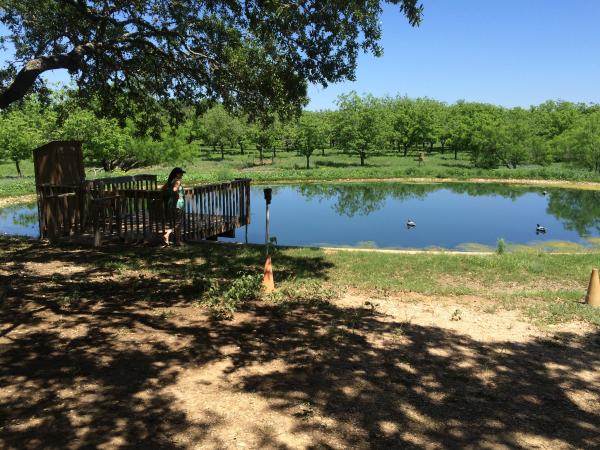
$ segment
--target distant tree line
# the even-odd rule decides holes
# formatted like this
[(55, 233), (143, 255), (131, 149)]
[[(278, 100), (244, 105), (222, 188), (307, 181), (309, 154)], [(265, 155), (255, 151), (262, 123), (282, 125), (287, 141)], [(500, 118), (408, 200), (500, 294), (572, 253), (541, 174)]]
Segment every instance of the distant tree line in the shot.
[(174, 161), (183, 161), (205, 156), (224, 159), (226, 149), (243, 155), (252, 150), (261, 160), (268, 156), (275, 158), (277, 151), (292, 151), (304, 157), (309, 169), (311, 157), (319, 151), (322, 156), (333, 150), (354, 155), (363, 166), (371, 156), (384, 153), (407, 157), (412, 153), (450, 153), (457, 159), (459, 153), (467, 154), (473, 166), (478, 168), (517, 167), (527, 164), (545, 165), (555, 162), (565, 162), (600, 173), (600, 105), (552, 101), (528, 108), (506, 108), (489, 104), (460, 101), (450, 105), (428, 98), (358, 96), (355, 92), (339, 96), (336, 110), (305, 111), (296, 119), (283, 122), (276, 117), (253, 122), (246, 116), (229, 114), (220, 103), (203, 110), (192, 109), (180, 111), (184, 118), (176, 124), (170, 124), (166, 114), (162, 124), (143, 130), (135, 125), (144, 118), (111, 119), (100, 116), (101, 102), (92, 101), (83, 106), (66, 91), (57, 91), (45, 96), (32, 95), (14, 104), (0, 113), (0, 159), (14, 161), (17, 173), (21, 175), (20, 162), (31, 158), (33, 148), (53, 139), (73, 139), (83, 141), (85, 159), (110, 171), (118, 168), (125, 171), (136, 167)]

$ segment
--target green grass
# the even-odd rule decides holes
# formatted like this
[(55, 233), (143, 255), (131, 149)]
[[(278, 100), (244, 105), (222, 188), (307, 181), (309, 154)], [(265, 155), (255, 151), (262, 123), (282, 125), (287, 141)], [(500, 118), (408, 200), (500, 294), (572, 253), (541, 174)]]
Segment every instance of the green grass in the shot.
[[(428, 156), (422, 166), (417, 162), (414, 153), (405, 158), (394, 152), (383, 152), (368, 158), (364, 167), (360, 165), (357, 157), (328, 149), (324, 157), (319, 151), (311, 159), (311, 169), (305, 169), (305, 158), (294, 153), (279, 151), (272, 162), (270, 153), (265, 155), (264, 165), (259, 163), (257, 151), (251, 150), (243, 156), (232, 149), (226, 150), (225, 159), (220, 160), (220, 152), (208, 154), (206, 149), (201, 149), (198, 158), (191, 161), (173, 161), (173, 163), (136, 169), (127, 173), (149, 173), (158, 174), (160, 181), (165, 180), (171, 168), (178, 165), (186, 169), (186, 184), (227, 180), (237, 177), (248, 177), (259, 183), (321, 181), (393, 178), (450, 178), (460, 180), (475, 178), (514, 179), (537, 179), (575, 181), (600, 181), (600, 174), (557, 163), (549, 166), (524, 166), (517, 169), (500, 168), (496, 169), (478, 169), (472, 167), (467, 155), (460, 153), (457, 161), (451, 153), (440, 154), (435, 152)], [(26, 161), (22, 163), (23, 178), (17, 178), (13, 162), (0, 162), (0, 196), (10, 196), (34, 193), (33, 166), (31, 162)], [(123, 172), (106, 173), (102, 171), (94, 171), (88, 162), (86, 171), (88, 178), (121, 175)]]
[[(273, 258), (275, 280), (280, 293), (272, 298), (276, 301), (283, 293), (285, 298), (296, 297), (301, 301), (322, 300), (348, 292), (358, 293), (374, 299), (412, 292), (427, 295), (433, 302), (437, 296), (476, 296), (482, 299), (485, 312), (493, 313), (498, 309), (517, 309), (534, 322), (547, 325), (574, 320), (583, 321), (600, 326), (600, 308), (593, 308), (583, 303), (592, 267), (599, 267), (600, 251), (596, 250), (578, 254), (557, 254), (522, 252), (510, 252), (502, 255), (412, 254), (369, 252), (328, 251), (310, 248), (280, 248)], [(90, 270), (104, 272), (128, 288), (109, 292), (98, 291), (96, 295), (121, 295), (126, 302), (131, 288), (148, 287), (148, 301), (163, 299), (162, 292), (183, 288), (182, 295), (196, 301), (202, 293), (201, 288), (215, 283), (230, 289), (239, 274), (262, 274), (264, 259), (263, 249), (259, 246), (195, 245), (164, 250), (156, 247), (130, 247), (122, 245), (106, 245), (100, 249), (45, 246), (36, 241), (2, 237), (0, 241), (0, 260), (16, 262), (18, 268), (28, 260), (73, 263), (82, 266), (90, 265)], [(51, 283), (67, 283), (70, 290), (79, 287), (68, 283), (56, 274)], [(81, 291), (89, 290), (82, 284)], [(201, 278), (203, 283), (194, 283)]]

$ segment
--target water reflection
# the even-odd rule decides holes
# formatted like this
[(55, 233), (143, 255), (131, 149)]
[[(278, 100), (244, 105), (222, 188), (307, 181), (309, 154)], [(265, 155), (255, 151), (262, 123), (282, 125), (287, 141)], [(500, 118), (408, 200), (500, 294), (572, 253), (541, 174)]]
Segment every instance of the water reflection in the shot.
[(567, 229), (576, 231), (581, 235), (585, 235), (600, 231), (600, 192), (595, 191), (573, 190), (569, 190), (563, 189), (550, 192), (547, 211), (548, 213), (561, 220)]
[(333, 200), (333, 208), (337, 214), (349, 217), (368, 215), (383, 208), (387, 199), (405, 200), (414, 199), (424, 199), (431, 193), (441, 189), (445, 189), (456, 194), (464, 194), (470, 197), (495, 196), (509, 199), (514, 201), (527, 194), (536, 194), (547, 197), (547, 213), (562, 221), (566, 229), (575, 231), (582, 236), (600, 231), (600, 192), (595, 191), (555, 188), (557, 189), (540, 188), (502, 184), (453, 183), (449, 184), (420, 184), (379, 183), (373, 184), (322, 185), (314, 184), (300, 186), (297, 191), (308, 200)]
[(335, 199), (334, 210), (339, 214), (348, 217), (353, 217), (357, 215), (364, 216), (368, 215), (383, 208), (386, 199), (391, 198), (402, 200), (418, 198), (425, 198), (429, 193), (439, 189), (439, 186), (430, 184), (376, 183), (376, 184), (315, 185), (303, 185), (298, 188), (301, 195), (307, 199), (312, 200)]
[(37, 209), (37, 204), (35, 202), (31, 203), (23, 204), (0, 208), (0, 234), (7, 234), (31, 236), (39, 236), (38, 218)]
[[(600, 192), (569, 189), (555, 189), (497, 184), (450, 183), (418, 184), (390, 183), (349, 183), (345, 184), (312, 184), (274, 187), (271, 209), (271, 235), (276, 236), (280, 245), (345, 245), (354, 246), (368, 241), (372, 246), (425, 248), (429, 247), (464, 248), (465, 242), (494, 247), (500, 237), (513, 244), (546, 244), (552, 241), (565, 241), (589, 246), (589, 240), (600, 237)], [(0, 208), (0, 233), (38, 236), (36, 203)], [(264, 204), (263, 187), (253, 187), (251, 191), (252, 222), (248, 230), (248, 242), (261, 244), (264, 240)], [(238, 241), (245, 241), (245, 230), (238, 230)], [(546, 228), (546, 233), (537, 232), (537, 223)], [(408, 219), (417, 223), (416, 227), (406, 227)]]

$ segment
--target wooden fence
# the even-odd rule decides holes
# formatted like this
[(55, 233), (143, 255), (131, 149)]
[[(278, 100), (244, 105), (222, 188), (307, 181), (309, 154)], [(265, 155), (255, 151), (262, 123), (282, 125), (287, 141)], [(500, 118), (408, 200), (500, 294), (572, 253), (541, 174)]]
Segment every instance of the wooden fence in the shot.
[[(164, 192), (158, 187), (155, 175), (135, 175), (86, 181), (80, 186), (67, 186), (41, 185), (37, 186), (41, 236), (51, 238), (93, 232), (97, 246), (103, 237), (116, 236), (128, 239), (150, 239), (162, 233), (171, 225), (168, 212), (165, 207)], [(235, 229), (250, 223), (250, 179), (237, 179), (233, 181), (196, 186), (185, 189), (185, 209), (183, 219), (182, 238), (187, 241), (214, 238), (219, 235), (233, 235)]]

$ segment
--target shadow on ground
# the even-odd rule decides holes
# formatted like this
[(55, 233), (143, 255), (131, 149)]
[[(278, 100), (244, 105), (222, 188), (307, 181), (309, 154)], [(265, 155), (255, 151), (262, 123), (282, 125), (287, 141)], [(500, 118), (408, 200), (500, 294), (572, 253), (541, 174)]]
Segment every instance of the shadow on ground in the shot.
[[(214, 387), (216, 393), (246, 396), (266, 401), (274, 418), (268, 427), (257, 413), (256, 427), (239, 429), (253, 448), (288, 448), (296, 435), (309, 436), (310, 448), (346, 448), (497, 447), (522, 448), (535, 446), (590, 448), (600, 445), (600, 412), (592, 400), (600, 398), (600, 387), (593, 371), (600, 367), (600, 334), (581, 336), (566, 334), (523, 342), (482, 342), (452, 330), (414, 324), (384, 315), (371, 306), (343, 307), (328, 302), (255, 303), (230, 321), (213, 321), (206, 315), (186, 316), (193, 294), (186, 290), (185, 269), (174, 266), (179, 261), (195, 257), (198, 269), (217, 277), (232, 277), (235, 272), (256, 268), (260, 254), (253, 250), (217, 251), (205, 246), (169, 253), (140, 248), (136, 267), (151, 268), (157, 276), (140, 281), (137, 275), (122, 269), (133, 249), (120, 254), (114, 248), (95, 251), (72, 247), (49, 249), (33, 244), (2, 243), (2, 264), (11, 263), (2, 273), (0, 348), (0, 448), (147, 448), (234, 447), (218, 430), (240, 426), (215, 405), (204, 405), (202, 388), (188, 394), (211, 411), (194, 418), (178, 399), (162, 390), (178, 383), (183, 374), (226, 359), (229, 363), (219, 375), (224, 382)], [(318, 257), (280, 262), (290, 276), (326, 279), (327, 263)], [(57, 270), (34, 274), (31, 263), (52, 262)], [(240, 404), (231, 406), (251, 415), (253, 409), (241, 399)], [(157, 312), (156, 305), (178, 312), (174, 318)], [(278, 370), (261, 370), (276, 361)], [(68, 276), (67, 264), (80, 268)], [(279, 425), (277, 416), (292, 420)]]

